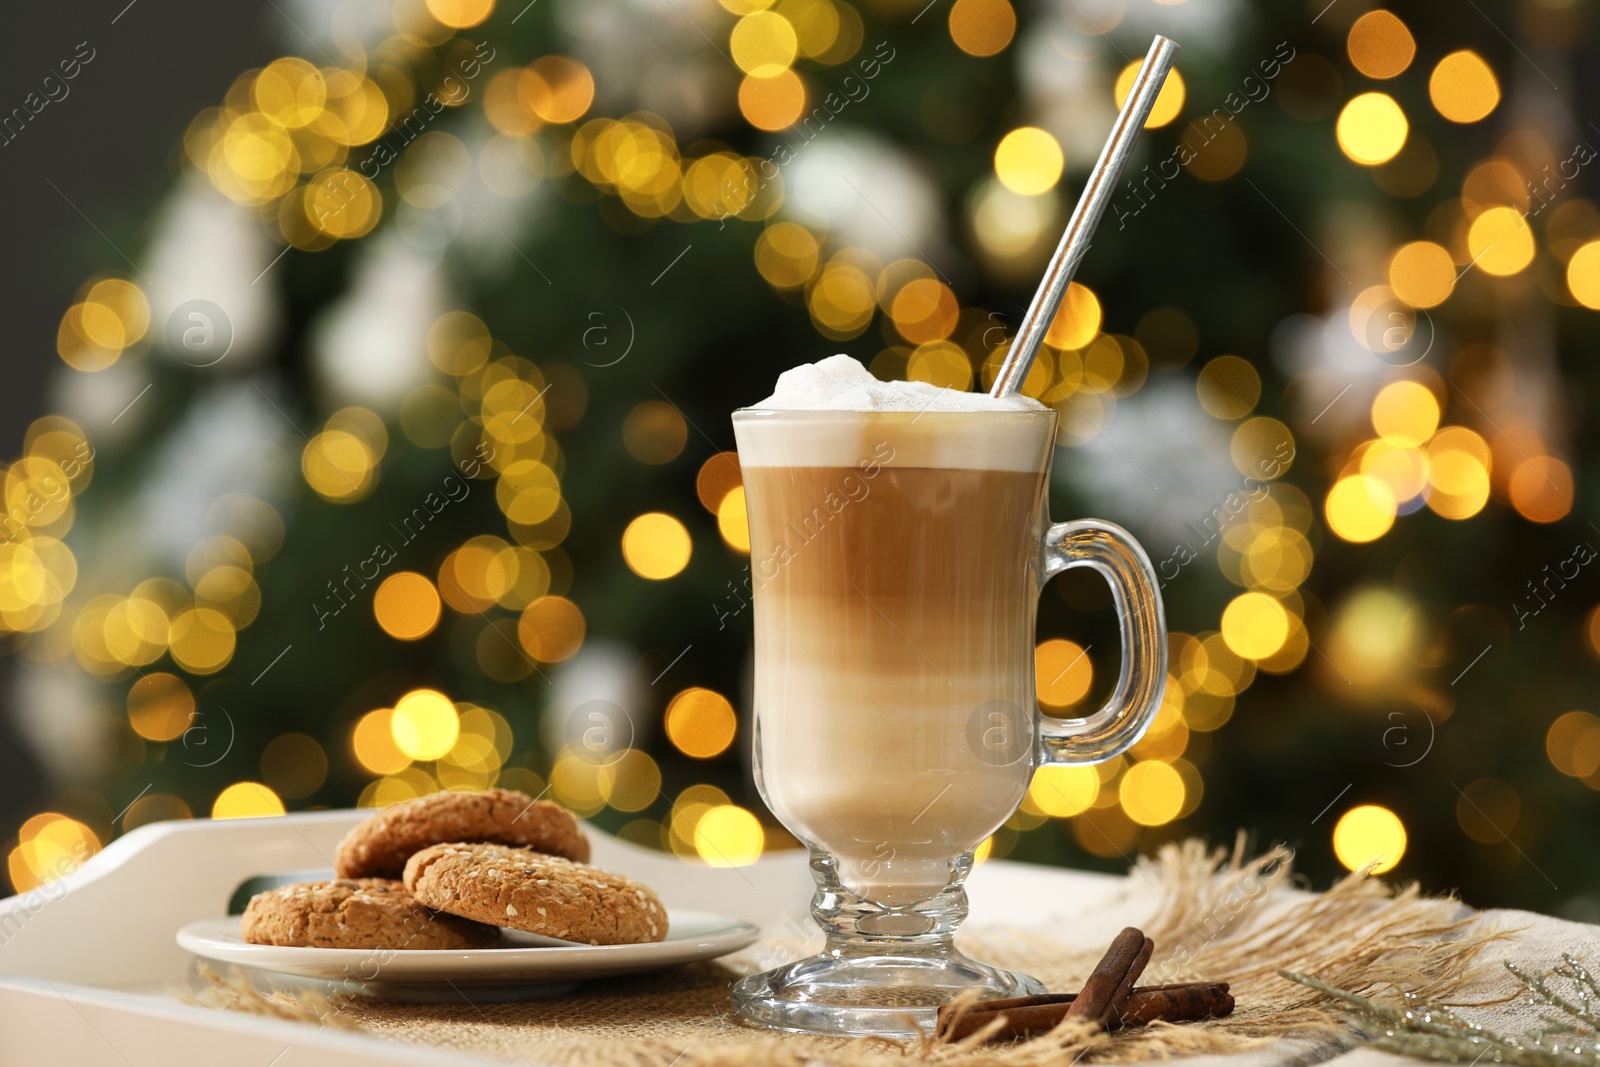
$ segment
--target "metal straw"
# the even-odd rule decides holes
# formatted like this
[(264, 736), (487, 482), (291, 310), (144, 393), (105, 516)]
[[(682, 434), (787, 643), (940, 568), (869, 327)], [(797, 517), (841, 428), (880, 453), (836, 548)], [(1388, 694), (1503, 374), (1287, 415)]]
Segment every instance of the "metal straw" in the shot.
[(1157, 35), (1154, 40), (1095, 165), (1091, 171), (1057, 249), (1025, 315), (989, 393), (996, 398), (1016, 394), (1024, 382), (1078, 266), (1087, 251), (1094, 232), (1170, 70), (1179, 46), (1173, 40)]

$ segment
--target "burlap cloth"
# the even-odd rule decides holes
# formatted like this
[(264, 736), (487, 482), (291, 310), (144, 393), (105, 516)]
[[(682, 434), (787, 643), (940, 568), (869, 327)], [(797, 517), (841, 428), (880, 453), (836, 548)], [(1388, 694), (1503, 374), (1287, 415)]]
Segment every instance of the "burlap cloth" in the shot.
[[(824, 1038), (756, 1030), (730, 1016), (729, 984), (773, 960), (759, 946), (723, 960), (586, 984), (569, 997), (509, 1003), (474, 1003), (468, 987), (457, 1004), (420, 1005), (274, 989), (266, 992), (241, 976), (216, 976), (202, 1003), (358, 1030), (397, 1041), (498, 1061), (559, 1065), (628, 1064), (643, 1067), (720, 1067), (735, 1064), (829, 1064), (838, 1067), (883, 1067), (919, 1059), (955, 1067), (1030, 1067), (1082, 1061), (1116, 1062), (1187, 1055), (1256, 1053), (1261, 1060), (1313, 1062), (1339, 1055), (1361, 1038), (1334, 1004), (1277, 974), (1280, 968), (1317, 977), (1340, 988), (1392, 1001), (1404, 990), (1437, 1002), (1460, 1004), (1476, 1022), (1517, 1035), (1537, 1024), (1540, 1012), (1501, 965), (1507, 958), (1535, 971), (1557, 965), (1563, 951), (1600, 964), (1597, 928), (1516, 912), (1477, 912), (1450, 898), (1425, 898), (1413, 887), (1394, 889), (1358, 872), (1318, 895), (1291, 886), (1290, 853), (1279, 849), (1253, 859), (1187, 841), (1139, 862), (1128, 878), (1151, 907), (1141, 926), (1157, 946), (1143, 982), (1203, 979), (1230, 981), (1238, 1006), (1229, 1018), (1107, 1035), (1069, 1028), (1024, 1042), (956, 1045)], [(1077, 989), (1104, 949), (1067, 945), (1044, 931), (991, 927), (962, 932), (962, 947), (977, 958), (1037, 975), (1053, 990)]]

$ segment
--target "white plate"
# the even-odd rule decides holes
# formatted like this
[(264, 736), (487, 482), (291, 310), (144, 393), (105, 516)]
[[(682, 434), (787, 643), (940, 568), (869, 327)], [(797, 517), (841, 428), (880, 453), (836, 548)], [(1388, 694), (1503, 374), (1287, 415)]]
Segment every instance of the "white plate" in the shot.
[(205, 959), (326, 981), (374, 983), (389, 988), (396, 986), (515, 985), (562, 984), (715, 958), (748, 946), (758, 938), (759, 928), (751, 923), (701, 911), (668, 909), (669, 933), (663, 942), (632, 945), (588, 946), (508, 930), (501, 947), (465, 950), (402, 950), (309, 948), (248, 944), (241, 938), (239, 917), (203, 920), (182, 927), (175, 937), (181, 947)]

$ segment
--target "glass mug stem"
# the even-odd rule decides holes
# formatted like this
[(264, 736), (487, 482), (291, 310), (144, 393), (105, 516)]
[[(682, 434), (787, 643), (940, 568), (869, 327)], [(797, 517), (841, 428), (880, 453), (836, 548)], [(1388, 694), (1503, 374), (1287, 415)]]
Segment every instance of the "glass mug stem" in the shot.
[[(1135, 744), (1159, 708), (1166, 670), (1165, 628), (1153, 568), (1135, 541), (1116, 526), (1091, 520), (1049, 525), (1045, 500), (1057, 417), (1050, 410), (971, 413), (750, 410), (734, 414), (751, 531), (756, 663), (754, 748), (757, 785), (770, 809), (809, 849), (816, 888), (811, 914), (825, 936), (822, 952), (739, 981), (731, 996), (742, 1019), (774, 1028), (845, 1035), (908, 1036), (931, 1031), (937, 1008), (966, 989), (1001, 998), (1044, 991), (1038, 980), (968, 959), (953, 944), (968, 907), (964, 883), (978, 846), (1015, 812), (1038, 765), (1103, 762)], [(1038, 706), (1034, 675), (1035, 614), (1043, 583), (1076, 565), (1094, 567), (1111, 584), (1125, 653), (1107, 706), (1081, 719), (1047, 719)]]

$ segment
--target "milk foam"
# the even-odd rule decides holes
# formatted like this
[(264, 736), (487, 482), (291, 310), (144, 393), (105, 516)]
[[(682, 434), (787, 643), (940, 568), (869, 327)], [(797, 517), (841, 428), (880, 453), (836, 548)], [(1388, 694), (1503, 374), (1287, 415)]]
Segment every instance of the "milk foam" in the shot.
[(740, 464), (749, 467), (808, 466), (858, 467), (864, 464), (892, 467), (1042, 471), (1054, 427), (1044, 416), (1050, 410), (1038, 401), (1018, 395), (1000, 399), (914, 382), (882, 382), (848, 355), (837, 355), (783, 372), (772, 395), (735, 416)]
[(919, 382), (880, 381), (858, 361), (840, 353), (812, 364), (804, 364), (781, 374), (773, 395), (752, 406), (788, 410), (829, 410), (863, 412), (892, 411), (983, 412), (1009, 410), (1043, 410), (1045, 406), (1033, 399), (1019, 395), (996, 399), (981, 393), (962, 392)]

